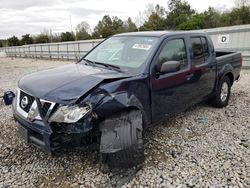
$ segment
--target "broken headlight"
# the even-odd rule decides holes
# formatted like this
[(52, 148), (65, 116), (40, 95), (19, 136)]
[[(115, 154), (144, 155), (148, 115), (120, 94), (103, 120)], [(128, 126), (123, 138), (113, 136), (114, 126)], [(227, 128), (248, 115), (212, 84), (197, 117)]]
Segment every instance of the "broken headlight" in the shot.
[(82, 118), (88, 114), (92, 111), (92, 107), (91, 104), (86, 104), (82, 106), (75, 105), (73, 106), (63, 106), (59, 107), (55, 113), (50, 117), (48, 121), (50, 122), (67, 123), (74, 123), (78, 121)]

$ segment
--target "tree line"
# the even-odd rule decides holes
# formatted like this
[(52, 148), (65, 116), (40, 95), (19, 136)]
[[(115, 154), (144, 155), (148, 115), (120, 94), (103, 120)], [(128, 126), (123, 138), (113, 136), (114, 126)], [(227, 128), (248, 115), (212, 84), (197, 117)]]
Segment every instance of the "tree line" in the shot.
[(129, 17), (125, 21), (115, 16), (105, 15), (98, 23), (91, 32), (89, 24), (84, 21), (77, 25), (75, 32), (68, 31), (57, 34), (52, 33), (48, 31), (42, 32), (41, 34), (33, 36), (29, 34), (22, 35), (20, 39), (18, 37), (14, 36), (4, 40), (0, 40), (0, 47), (7, 46), (16, 46), (30, 44), (70, 41), (92, 39), (105, 38), (118, 33), (140, 31), (167, 30), (186, 30), (203, 29), (235, 25), (246, 24), (250, 24), (250, 9), (249, 0), (236, 0), (236, 6), (229, 11), (224, 10), (220, 10), (210, 7), (206, 10), (200, 13), (194, 10), (188, 2), (184, 0), (168, 0), (168, 9), (157, 4), (155, 7), (151, 4), (148, 5), (146, 10), (138, 15), (135, 22)]

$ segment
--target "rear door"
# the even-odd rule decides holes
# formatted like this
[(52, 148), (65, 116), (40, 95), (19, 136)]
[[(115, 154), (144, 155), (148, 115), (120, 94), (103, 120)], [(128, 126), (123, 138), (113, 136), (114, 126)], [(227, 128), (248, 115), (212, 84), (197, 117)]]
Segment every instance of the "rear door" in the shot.
[(213, 91), (216, 77), (216, 61), (215, 54), (213, 50), (209, 44), (209, 42), (206, 37), (207, 36), (192, 36), (188, 39), (190, 40), (191, 48), (191, 58), (192, 66), (190, 78), (190, 81), (193, 82), (193, 86), (194, 91), (192, 94), (192, 100), (193, 104), (197, 103), (205, 99)]

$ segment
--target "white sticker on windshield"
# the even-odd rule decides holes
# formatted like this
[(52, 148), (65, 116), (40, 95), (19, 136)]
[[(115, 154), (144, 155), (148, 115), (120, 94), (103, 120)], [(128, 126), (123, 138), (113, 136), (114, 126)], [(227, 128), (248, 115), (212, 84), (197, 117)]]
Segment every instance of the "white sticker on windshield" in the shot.
[(145, 50), (149, 50), (152, 46), (153, 45), (143, 44), (134, 44), (132, 48), (135, 49)]

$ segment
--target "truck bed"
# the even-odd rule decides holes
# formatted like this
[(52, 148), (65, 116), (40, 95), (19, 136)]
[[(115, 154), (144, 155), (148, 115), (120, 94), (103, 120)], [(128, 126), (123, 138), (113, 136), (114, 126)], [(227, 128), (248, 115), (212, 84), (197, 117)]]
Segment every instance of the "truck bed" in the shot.
[(241, 64), (241, 53), (237, 52), (218, 51), (217, 51), (216, 52), (217, 68), (219, 72), (217, 73), (219, 73), (223, 66), (224, 68), (225, 64), (227, 67), (231, 67), (234, 77), (234, 79), (236, 79), (238, 78), (240, 74)]
[(219, 60), (222, 58), (224, 59), (224, 58), (228, 57), (232, 57), (233, 55), (233, 58), (236, 54), (236, 56), (239, 55), (239, 58), (241, 54), (238, 52), (234, 52), (220, 51), (216, 51), (216, 59)]

